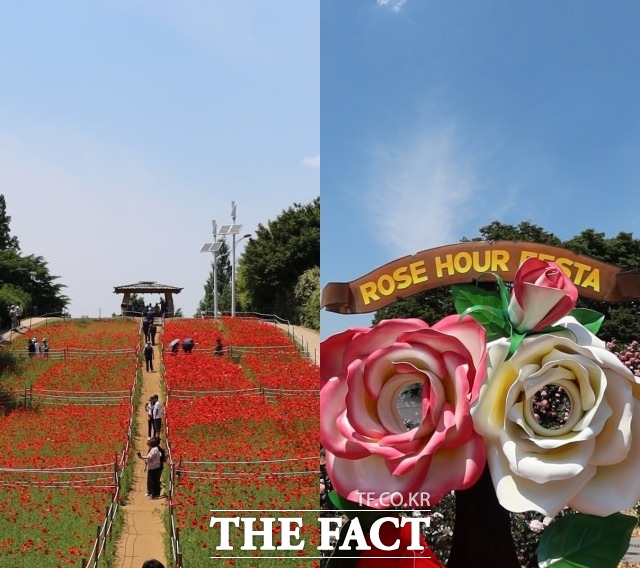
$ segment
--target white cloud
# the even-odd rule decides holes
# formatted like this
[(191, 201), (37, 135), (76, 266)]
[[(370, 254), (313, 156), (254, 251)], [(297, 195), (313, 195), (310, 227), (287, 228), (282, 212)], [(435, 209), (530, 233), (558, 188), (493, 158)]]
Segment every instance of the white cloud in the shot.
[(391, 150), (378, 150), (367, 193), (368, 212), (374, 229), (373, 233), (390, 255), (400, 256), (459, 241), (465, 222), (474, 213), (472, 202), (477, 184), (471, 162), (460, 150), (453, 128), (444, 128), (437, 131), (431, 131), (408, 143), (404, 147)]
[(377, 0), (377, 5), (382, 6), (388, 7), (394, 12), (399, 12), (406, 3), (407, 0)]
[(314, 155), (316, 156), (311, 156), (303, 158), (302, 163), (305, 167), (306, 166), (313, 168), (319, 168), (320, 166), (320, 155)]

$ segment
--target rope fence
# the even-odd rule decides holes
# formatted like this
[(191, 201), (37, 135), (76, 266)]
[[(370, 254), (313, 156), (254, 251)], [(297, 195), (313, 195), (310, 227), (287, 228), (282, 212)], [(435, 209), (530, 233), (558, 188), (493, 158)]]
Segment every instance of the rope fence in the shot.
[(261, 388), (244, 389), (222, 390), (195, 390), (173, 389), (168, 388), (167, 391), (171, 396), (180, 399), (188, 399), (203, 396), (231, 396), (242, 395), (261, 394)]
[(97, 568), (99, 560), (103, 556), (106, 549), (107, 542), (112, 530), (115, 516), (119, 507), (120, 484), (118, 479), (118, 483), (115, 489), (111, 503), (107, 506), (103, 523), (97, 527), (96, 536), (92, 550), (88, 559), (81, 559), (81, 568)]
[(206, 396), (240, 396), (262, 395), (270, 400), (274, 400), (278, 397), (299, 396), (306, 396), (319, 397), (320, 389), (283, 389), (269, 388), (260, 386), (255, 388), (247, 389), (219, 390), (192, 390), (167, 388), (167, 394), (177, 399), (189, 399)]
[(214, 465), (233, 466), (249, 466), (262, 468), (277, 464), (305, 465), (311, 462), (318, 464), (318, 456), (265, 460), (235, 461), (189, 461), (180, 459), (177, 465), (172, 461), (169, 440), (169, 434), (167, 430), (167, 452), (170, 459), (169, 500), (168, 506), (169, 520), (169, 531), (170, 547), (173, 559), (173, 563), (176, 568), (183, 568), (179, 530), (174, 507), (174, 495), (181, 476), (186, 475), (193, 479), (212, 481), (231, 481), (235, 479), (245, 479), (249, 477), (255, 479), (265, 479), (280, 477), (308, 475), (319, 476), (321, 470), (314, 468), (280, 472), (218, 472), (200, 468)]
[(0, 468), (0, 486), (16, 486), (58, 488), (72, 487), (76, 488), (81, 487), (96, 489), (110, 489), (114, 490), (118, 487), (120, 472), (117, 456), (113, 463), (108, 463), (80, 466), (39, 469), (27, 468)]
[(176, 483), (175, 463), (171, 463), (170, 471), (168, 512), (169, 516), (169, 534), (170, 546), (173, 558), (173, 561), (175, 568), (183, 568), (182, 555), (179, 538), (179, 529), (177, 524), (174, 506), (174, 495)]
[(102, 357), (136, 357), (138, 354), (138, 348), (132, 348), (108, 350), (87, 349), (77, 348), (69, 348), (65, 347), (60, 349), (51, 349), (46, 353), (30, 353), (27, 351), (13, 351), (14, 355), (21, 359), (46, 359), (58, 361), (63, 360)]

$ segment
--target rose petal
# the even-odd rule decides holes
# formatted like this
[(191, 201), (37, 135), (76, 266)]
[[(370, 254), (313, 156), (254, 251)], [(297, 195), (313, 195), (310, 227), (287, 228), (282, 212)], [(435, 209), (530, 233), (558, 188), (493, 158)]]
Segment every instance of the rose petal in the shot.
[(545, 452), (523, 452), (518, 444), (503, 434), (500, 438), (502, 445), (502, 450), (512, 472), (519, 477), (543, 484), (547, 482), (574, 478), (587, 468), (595, 447), (595, 440), (586, 440), (578, 444), (570, 444)]
[(369, 396), (365, 387), (363, 372), (363, 366), (358, 359), (349, 366), (346, 378), (347, 390), (345, 399), (348, 417), (355, 430), (365, 436), (372, 438), (378, 438), (386, 434), (386, 429), (380, 422), (378, 417), (376, 401)]
[(596, 448), (591, 459), (592, 464), (598, 466), (613, 465), (627, 458), (631, 446), (632, 436), (632, 420), (640, 421), (640, 416), (636, 411), (634, 415), (633, 409), (636, 404), (633, 398), (632, 387), (625, 379), (618, 379), (615, 388), (607, 389), (606, 396), (607, 403), (611, 410), (611, 415), (615, 416), (617, 420), (606, 420), (596, 440)]
[(518, 328), (530, 330), (539, 329), (543, 329), (553, 322), (554, 315), (556, 320), (565, 315), (572, 309), (570, 299), (563, 309), (558, 308), (562, 306), (563, 300), (567, 300), (566, 293), (562, 290), (539, 286), (529, 283), (523, 283), (521, 290), (521, 294), (518, 303), (524, 311), (522, 321), (518, 324)]
[[(638, 475), (638, 463), (640, 463), (640, 443), (631, 444), (630, 449), (625, 459), (616, 464), (597, 468), (597, 473), (589, 482), (584, 491), (576, 492), (572, 498), (568, 501), (568, 505), (584, 513), (602, 516), (606, 516), (622, 510), (631, 509), (636, 503), (640, 494), (640, 475)], [(640, 402), (636, 399), (634, 404), (630, 435), (635, 441), (640, 440)]]
[(482, 438), (474, 433), (468, 442), (455, 448), (442, 449), (433, 455), (432, 461), (427, 473), (421, 485), (423, 491), (428, 492), (431, 498), (431, 505), (435, 504), (454, 487), (458, 489), (466, 489), (475, 484), (483, 472), (486, 461), (486, 450)]
[(367, 358), (364, 368), (364, 382), (368, 395), (375, 400), (378, 394), (389, 377), (398, 372), (406, 372), (397, 367), (397, 363), (410, 362), (417, 371), (430, 371), (439, 376), (444, 375), (445, 369), (440, 353), (428, 345), (422, 346), (418, 349), (406, 342), (398, 342), (386, 349), (379, 349)]
[(347, 346), (356, 335), (369, 332), (369, 328), (352, 328), (340, 333), (333, 335), (322, 341), (320, 347), (322, 364), (320, 368), (321, 380), (321, 386), (325, 384), (330, 378), (340, 375), (343, 371), (345, 366), (344, 361), (344, 353)]
[(388, 347), (396, 342), (396, 338), (404, 332), (430, 328), (427, 323), (419, 319), (394, 319), (392, 320), (383, 320), (374, 327), (367, 330), (367, 333), (361, 333), (353, 335), (352, 339), (345, 349), (344, 356), (345, 361), (365, 360), (370, 355), (379, 349)]
[(347, 388), (346, 383), (337, 379), (331, 379), (321, 388), (320, 397), (321, 410), (320, 417), (320, 442), (326, 449), (334, 454), (360, 458), (368, 456), (369, 452), (351, 438), (342, 435), (336, 425), (339, 420), (344, 421), (344, 414), (346, 410), (344, 401)]
[(573, 495), (581, 491), (596, 473), (596, 469), (593, 465), (585, 468), (578, 476), (565, 480), (556, 481), (540, 484), (522, 477), (514, 476), (504, 455), (499, 448), (490, 444), (487, 448), (487, 460), (489, 464), (491, 475), (499, 502), (506, 509), (513, 512), (537, 511), (552, 517), (562, 510)]

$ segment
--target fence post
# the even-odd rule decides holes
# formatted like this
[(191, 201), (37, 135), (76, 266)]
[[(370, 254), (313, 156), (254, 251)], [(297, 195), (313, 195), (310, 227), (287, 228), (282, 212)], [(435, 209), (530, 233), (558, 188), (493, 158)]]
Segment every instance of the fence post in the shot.
[(101, 527), (99, 526), (97, 527), (96, 540), (96, 555), (94, 561), (94, 568), (98, 566), (98, 562), (100, 547), (100, 537)]

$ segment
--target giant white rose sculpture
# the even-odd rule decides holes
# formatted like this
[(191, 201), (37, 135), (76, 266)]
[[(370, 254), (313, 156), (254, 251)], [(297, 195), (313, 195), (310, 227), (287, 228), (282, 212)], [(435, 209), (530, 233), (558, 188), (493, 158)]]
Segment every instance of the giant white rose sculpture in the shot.
[(640, 492), (640, 477), (637, 470), (640, 459), (640, 386), (633, 375), (616, 356), (605, 349), (605, 345), (571, 317), (555, 323), (566, 327), (568, 334), (558, 331), (524, 339), (511, 359), (505, 360), (509, 340), (498, 340), (489, 345), (489, 359), (487, 380), (472, 411), (476, 430), (483, 436), (487, 445), (489, 467), (499, 501), (507, 509), (515, 512), (535, 510), (552, 517), (567, 505), (580, 512), (602, 516), (633, 507)]

